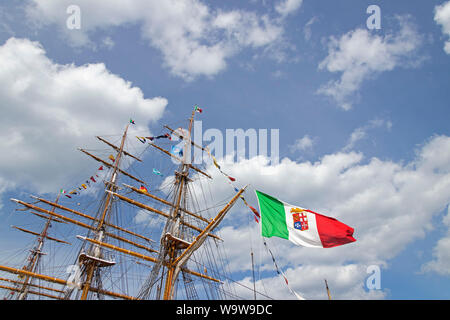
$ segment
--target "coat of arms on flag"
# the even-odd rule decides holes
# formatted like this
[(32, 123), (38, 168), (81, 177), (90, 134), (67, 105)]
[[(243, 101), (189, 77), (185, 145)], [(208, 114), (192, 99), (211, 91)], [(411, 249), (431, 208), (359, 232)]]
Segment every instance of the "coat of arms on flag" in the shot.
[(305, 214), (304, 209), (296, 208), (291, 208), (291, 211), (293, 219), (294, 224), (294, 228), (303, 231), (308, 230), (308, 221), (306, 213)]

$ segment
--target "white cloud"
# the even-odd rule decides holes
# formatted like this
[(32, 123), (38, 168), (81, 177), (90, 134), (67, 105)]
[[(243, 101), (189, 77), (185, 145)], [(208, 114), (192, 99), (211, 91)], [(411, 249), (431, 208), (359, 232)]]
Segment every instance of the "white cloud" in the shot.
[(427, 272), (434, 272), (438, 274), (443, 275), (450, 276), (450, 206), (449, 204), (447, 214), (443, 220), (443, 224), (448, 228), (447, 235), (438, 241), (436, 245), (433, 250), (433, 260), (427, 263), (422, 266), (422, 271)]
[(302, 4), (303, 0), (284, 0), (280, 2), (275, 6), (275, 10), (281, 15), (286, 16), (293, 13), (299, 9)]
[[(321, 300), (328, 299), (324, 279), (327, 279), (332, 299), (361, 300), (372, 300), (385, 298), (386, 292), (379, 290), (366, 291), (363, 286), (366, 267), (353, 264), (344, 266), (322, 265), (302, 266), (295, 268), (289, 268), (283, 271), (288, 279), (291, 287), (301, 289), (293, 290), (306, 299), (311, 300)], [(289, 292), (284, 282), (284, 279), (279, 276), (256, 281), (256, 290), (263, 293), (267, 290), (271, 298), (278, 299), (297, 299), (294, 295)], [(239, 296), (252, 300), (252, 292), (241, 287), (235, 286)], [(254, 286), (251, 278), (247, 277), (240, 282), (251, 288)], [(257, 296), (257, 298), (264, 299), (264, 296)]]
[(355, 145), (357, 142), (367, 137), (367, 131), (376, 128), (384, 127), (388, 130), (390, 130), (392, 126), (392, 122), (381, 119), (375, 119), (370, 121), (369, 122), (369, 123), (361, 127), (359, 127), (353, 131), (346, 146), (342, 149), (345, 151), (351, 150)]
[[(450, 37), (450, 1), (448, 1), (444, 3), (435, 7), (435, 12), (434, 21), (442, 27), (442, 33), (448, 37)], [(450, 41), (447, 40), (444, 45), (444, 51), (448, 54), (450, 54)]]
[(109, 37), (105, 37), (102, 41), (102, 45), (108, 49), (109, 50), (110, 50), (114, 47), (115, 43), (111, 38), (111, 37), (107, 36)]
[(394, 34), (389, 33), (384, 36), (380, 36), (365, 29), (359, 29), (353, 30), (343, 35), (338, 39), (332, 36), (329, 42), (328, 55), (319, 65), (319, 69), (325, 69), (330, 72), (335, 73), (341, 73), (340, 80), (333, 80), (320, 88), (317, 93), (332, 97), (337, 102), (339, 106), (345, 110), (351, 109), (353, 103), (352, 98), (358, 91), (364, 81), (377, 75), (382, 72), (391, 71), (397, 67), (410, 67), (416, 65), (421, 60), (414, 56), (422, 41), (422, 37), (418, 33), (415, 26), (410, 22), (408, 17), (397, 17), (400, 25), (400, 30)]
[[(91, 159), (75, 149), (78, 147), (99, 146), (94, 136), (105, 134), (120, 134), (108, 140), (116, 142), (129, 119), (134, 118), (136, 122), (135, 126), (130, 127), (130, 136), (139, 132), (143, 135), (149, 132), (147, 125), (161, 117), (168, 100), (158, 97), (150, 99), (145, 98), (141, 90), (118, 76), (113, 74), (101, 63), (80, 66), (56, 64), (47, 57), (45, 51), (39, 43), (23, 39), (12, 38), (0, 47), (0, 103), (3, 115), (0, 122), (3, 132), (0, 138), (0, 148), (5, 151), (0, 159), (0, 177), (3, 186), (12, 184), (25, 186), (29, 190), (41, 192), (54, 192), (62, 188), (68, 188), (86, 178), (86, 170), (91, 167), (89, 175), (96, 169)], [(130, 149), (137, 150), (138, 146), (128, 145)]]
[(312, 32), (311, 28), (314, 23), (318, 21), (318, 19), (317, 17), (313, 17), (307, 22), (304, 28), (304, 37), (306, 41), (309, 41), (311, 37), (312, 33)]
[[(73, 46), (86, 46), (97, 47), (91, 38), (94, 31), (126, 25), (140, 25), (142, 36), (154, 47), (161, 51), (163, 55), (164, 63), (174, 75), (182, 77), (187, 80), (191, 80), (199, 76), (214, 76), (225, 69), (229, 58), (246, 48), (264, 48), (273, 47), (276, 43), (280, 48), (283, 36), (283, 19), (279, 17), (271, 17), (242, 10), (213, 10), (205, 3), (199, 0), (170, 1), (146, 0), (133, 0), (111, 4), (109, 0), (102, 0), (93, 1), (85, 0), (75, 1), (81, 10), (82, 24), (80, 30), (69, 30), (66, 26), (67, 15), (65, 10), (69, 5), (74, 4), (72, 0), (51, 1), (39, 0), (30, 0), (27, 10), (29, 17), (38, 24), (53, 24), (60, 25), (59, 29)], [(283, 2), (284, 13), (289, 13), (300, 5), (301, 0)]]
[(434, 260), (431, 261), (423, 266), (422, 270), (428, 272), (435, 272), (441, 275), (449, 276), (450, 274), (450, 235), (439, 240), (436, 246), (433, 250), (433, 254)]
[(290, 150), (291, 152), (302, 151), (309, 149), (312, 149), (314, 142), (314, 141), (309, 135), (305, 135), (305, 136), (296, 140), (293, 145), (290, 146)]
[[(294, 289), (308, 298), (326, 298), (323, 283), (325, 277), (333, 286), (333, 296), (337, 299), (347, 298), (366, 299), (384, 298), (390, 289), (382, 287), (383, 291), (366, 291), (365, 280), (369, 275), (366, 271), (368, 265), (379, 265), (383, 269), (389, 267), (389, 262), (414, 241), (423, 237), (433, 229), (432, 218), (443, 210), (450, 202), (450, 136), (434, 136), (418, 150), (416, 158), (408, 163), (385, 161), (375, 158), (364, 161), (363, 153), (349, 152), (340, 152), (328, 155), (316, 162), (296, 162), (286, 158), (276, 165), (269, 165), (269, 159), (262, 156), (232, 164), (222, 161), (222, 170), (237, 178), (237, 182), (249, 184), (254, 188), (275, 196), (288, 203), (300, 205), (333, 217), (355, 228), (356, 242), (331, 249), (317, 249), (298, 247), (283, 239), (269, 238), (269, 246), (273, 250), (279, 266), (283, 268)], [(239, 202), (225, 219), (219, 235), (224, 239), (231, 272), (251, 270), (251, 261), (248, 256), (252, 245), (266, 288), (278, 288), (274, 294), (279, 298), (292, 298), (290, 293), (275, 273), (263, 273), (274, 269), (270, 256), (266, 254), (260, 240), (259, 225), (253, 222), (252, 213)], [(216, 178), (213, 183), (214, 198), (223, 198), (233, 192), (213, 166), (208, 170)], [(253, 205), (257, 203), (251, 188), (245, 195), (248, 202)], [(445, 252), (448, 243), (443, 239), (440, 252)], [(264, 175), (268, 170), (273, 174)], [(441, 259), (443, 264), (448, 260)]]
[(132, 221), (138, 224), (148, 224), (151, 220), (152, 222), (152, 217), (147, 210), (138, 210), (138, 211)]

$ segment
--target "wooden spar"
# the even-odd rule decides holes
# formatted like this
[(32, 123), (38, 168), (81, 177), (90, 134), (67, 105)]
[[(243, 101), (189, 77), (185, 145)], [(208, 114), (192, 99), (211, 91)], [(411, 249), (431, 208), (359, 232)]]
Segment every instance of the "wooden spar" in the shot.
[(94, 244), (95, 244), (126, 254), (142, 259), (147, 261), (156, 262), (158, 261), (158, 259), (151, 257), (135, 252), (131, 250), (125, 249), (111, 244), (82, 236), (77, 235), (77, 238), (88, 241)]
[(122, 294), (104, 290), (103, 289), (99, 289), (94, 287), (90, 287), (89, 290), (89, 291), (94, 292), (101, 294), (107, 295), (112, 297), (119, 298), (127, 300), (137, 300), (137, 298), (130, 296)]
[[(19, 274), (28, 276), (46, 281), (66, 286), (68, 281), (61, 279), (28, 271), (9, 267), (0, 265), (0, 271), (3, 271), (15, 274)], [(96, 292), (102, 294), (108, 295), (113, 297), (131, 300), (135, 300), (136, 298), (129, 296), (121, 294), (100, 289), (96, 288), (90, 288), (89, 291)]]
[[(96, 222), (100, 221), (91, 216), (72, 209), (63, 206), (58, 204), (38, 197), (32, 196), (31, 197), (47, 204), (80, 216)], [(118, 230), (129, 234), (140, 238), (149, 242), (153, 242), (155, 241), (151, 239), (144, 236), (128, 230), (118, 226), (108, 223), (103, 223), (108, 226)]]
[(38, 211), (42, 213), (45, 213), (58, 218), (64, 221), (69, 222), (88, 229), (92, 229), (94, 228), (89, 225), (81, 222), (64, 216), (50, 211), (36, 206), (25, 202), (20, 200), (11, 198), (10, 200), (25, 206), (31, 209)]
[[(95, 156), (83, 149), (79, 148), (79, 150), (88, 155), (94, 159), (101, 163), (109, 168), (113, 167), (113, 165)], [(146, 185), (147, 183), (122, 170), (118, 168), (116, 170), (123, 174), (138, 182)]]
[[(27, 207), (43, 213), (45, 213), (60, 219), (74, 224), (81, 227), (91, 230), (95, 231), (97, 229), (96, 228), (92, 226), (79, 221), (64, 216), (50, 211), (16, 199), (11, 199), (11, 200), (23, 205)], [(129, 240), (116, 235), (111, 233), (106, 233), (104, 234), (108, 236), (116, 239), (133, 245), (139, 248), (144, 249), (150, 252), (157, 252), (157, 251)]]
[[(109, 192), (120, 199), (136, 206), (149, 211), (156, 213), (165, 217), (167, 218), (171, 217), (166, 213), (160, 210), (153, 208), (149, 206), (136, 201), (119, 194), (111, 191), (106, 191)], [(202, 229), (190, 224), (183, 221), (180, 221), (180, 223), (199, 232), (202, 232)], [(207, 235), (222, 241), (222, 239), (216, 235), (209, 233)]]
[(6, 278), (0, 278), (0, 281), (3, 281), (12, 283), (22, 285), (26, 284), (27, 285), (31, 287), (35, 287), (41, 289), (43, 289), (60, 293), (65, 293), (63, 292), (65, 291), (43, 286), (42, 286), (35, 284), (29, 283), (27, 284), (23, 282), (10, 279)]
[(183, 253), (176, 259), (175, 258), (174, 264), (178, 264), (180, 261), (182, 266), (184, 264), (183, 260), (187, 260), (192, 253), (203, 243), (206, 238), (206, 234), (214, 229), (223, 219), (225, 215), (233, 205), (239, 197), (245, 190), (246, 186), (240, 190), (227, 204), (217, 215), (210, 223), (195, 239)]
[[(96, 136), (96, 138), (108, 145), (110, 146), (117, 151), (121, 150), (120, 149), (120, 148), (109, 142), (102, 138), (98, 136)], [(126, 155), (138, 161), (142, 162), (142, 160), (129, 153), (128, 152), (123, 150), (122, 152)]]
[[(27, 293), (30, 294), (38, 295), (43, 296), (49, 298), (60, 300), (63, 300), (63, 298), (46, 293), (38, 292), (32, 290), (28, 290)], [(18, 288), (1, 285), (0, 284), (0, 289), (4, 289), (19, 292), (20, 292), (23, 290)]]
[(198, 172), (211, 179), (213, 178), (208, 174), (204, 172), (196, 167), (189, 163), (184, 163), (183, 160), (178, 157), (174, 155), (168, 151), (152, 143), (148, 143), (152, 146), (156, 148), (166, 154), (179, 161), (190, 168)]
[[(126, 249), (107, 243), (98, 241), (94, 239), (86, 238), (88, 237), (76, 236), (80, 239), (85, 240), (98, 245), (126, 254), (130, 255), (143, 260), (155, 263), (159, 262), (159, 260), (153, 257), (148, 256)], [(191, 270), (184, 268), (183, 267), (182, 271), (189, 273), (193, 275), (220, 283), (221, 281), (217, 279), (211, 277)], [(162, 262), (166, 265), (168, 263)]]
[(91, 220), (95, 220), (96, 219), (89, 215), (83, 213), (69, 208), (53, 202), (49, 201), (45, 199), (41, 198), (31, 195), (31, 198), (35, 199), (39, 201), (47, 204), (53, 207), (55, 207), (77, 215)]
[(193, 271), (189, 269), (183, 268), (181, 268), (182, 271), (193, 275), (196, 276), (213, 281), (220, 283), (222, 283), (223, 282), (219, 280), (201, 273)]
[[(36, 232), (31, 231), (26, 229), (15, 226), (11, 226), (11, 227), (23, 232), (32, 234), (36, 236), (41, 236), (41, 234)], [(45, 235), (44, 237), (47, 239), (57, 242), (58, 242), (71, 245), (71, 243), (58, 239)]]
[[(141, 190), (135, 187), (131, 186), (127, 184), (122, 184), (126, 187), (136, 192), (144, 195), (153, 199), (161, 202), (165, 204), (174, 208), (176, 207), (171, 203), (172, 202), (167, 201), (147, 192)], [(182, 211), (188, 214), (205, 222), (207, 223), (211, 222), (209, 220), (203, 217), (189, 211), (183, 208), (178, 208)]]
[(59, 284), (64, 285), (68, 284), (67, 283), (66, 281), (55, 277), (51, 277), (46, 275), (39, 274), (29, 271), (9, 267), (0, 265), (0, 271), (5, 271), (10, 273), (23, 275), (28, 276), (29, 276), (43, 280), (50, 282)]
[[(41, 218), (45, 219), (49, 219), (51, 217), (49, 216), (43, 215), (36, 212), (31, 212), (33, 211), (29, 212)], [(67, 224), (67, 222), (54, 218), (52, 218), (52, 222), (62, 223)], [(27, 208), (26, 210), (28, 210)]]

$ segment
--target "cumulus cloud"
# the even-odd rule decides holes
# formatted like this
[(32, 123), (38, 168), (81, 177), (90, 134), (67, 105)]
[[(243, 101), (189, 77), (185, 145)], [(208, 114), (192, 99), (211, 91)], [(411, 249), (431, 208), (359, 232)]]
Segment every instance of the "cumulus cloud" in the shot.
[[(348, 264), (350, 265), (336, 267), (331, 265), (316, 266), (318, 265), (289, 268), (283, 271), (288, 279), (291, 287), (302, 288), (293, 291), (309, 300), (321, 300), (328, 299), (325, 287), (324, 279), (327, 279), (331, 294), (331, 299), (362, 300), (373, 300), (385, 298), (386, 293), (379, 290), (366, 291), (362, 285), (354, 285), (364, 282), (366, 268), (355, 264)], [(287, 292), (286, 286), (282, 277), (271, 277), (273, 278), (260, 279), (256, 281), (256, 291), (262, 293), (262, 295), (257, 295), (257, 299), (266, 299), (266, 293), (270, 292), (270, 297), (274, 299), (296, 299), (296, 296)], [(238, 295), (247, 299), (253, 299), (253, 293), (244, 287), (236, 285), (235, 288)], [(253, 288), (253, 283), (251, 277), (246, 277), (239, 282), (249, 288)], [(334, 276), (330, 281), (330, 275)]]
[[(450, 1), (448, 1), (444, 3), (435, 7), (435, 13), (434, 20), (439, 26), (440, 24), (442, 28), (442, 32), (445, 36), (450, 37)], [(450, 41), (448, 40), (447, 40), (444, 45), (444, 51), (448, 54), (450, 54)]]
[(328, 96), (334, 99), (341, 108), (345, 110), (351, 110), (353, 103), (353, 97), (358, 91), (365, 80), (372, 78), (382, 72), (391, 71), (398, 67), (409, 67), (417, 65), (420, 61), (417, 55), (417, 51), (422, 42), (422, 37), (416, 30), (415, 26), (408, 17), (397, 17), (401, 29), (396, 33), (388, 33), (383, 36), (378, 35), (366, 29), (359, 29), (353, 30), (343, 35), (338, 40), (335, 36), (330, 38), (328, 48), (328, 55), (319, 65), (320, 70), (326, 70), (333, 73), (341, 73), (340, 80), (332, 80), (325, 85), (318, 89), (318, 93)]
[[(333, 287), (333, 296), (338, 299), (346, 298), (371, 299), (387, 297), (389, 287), (379, 291), (368, 291), (364, 284), (368, 276), (367, 267), (374, 264), (388, 269), (389, 262), (414, 241), (423, 237), (432, 230), (432, 218), (441, 212), (450, 203), (450, 136), (434, 136), (416, 151), (416, 158), (408, 163), (383, 160), (376, 158), (364, 160), (364, 154), (349, 151), (330, 154), (315, 162), (296, 162), (286, 158), (276, 165), (269, 165), (269, 159), (262, 156), (250, 159), (245, 159), (233, 164), (221, 161), (222, 170), (257, 189), (275, 196), (288, 203), (300, 205), (337, 219), (355, 228), (356, 242), (331, 249), (319, 249), (298, 247), (283, 239), (270, 238), (268, 242), (294, 289), (308, 298), (326, 299), (323, 278)], [(260, 240), (259, 226), (254, 222), (248, 209), (238, 203), (235, 210), (228, 214), (220, 231), (220, 236), (224, 239), (231, 272), (251, 271), (251, 261), (248, 253), (252, 245), (255, 255), (255, 261), (259, 262), (261, 279), (258, 288), (276, 288), (276, 298), (293, 298), (281, 279), (275, 274), (272, 262)], [(211, 166), (210, 171), (217, 179), (212, 189), (217, 199), (233, 193)], [(436, 259), (444, 265), (447, 260), (442, 254), (447, 247), (447, 240), (442, 240), (436, 252)], [(251, 203), (258, 203), (250, 187), (245, 198)], [(270, 171), (272, 175), (265, 175), (264, 171)]]
[(25, 186), (30, 190), (41, 192), (53, 192), (62, 188), (92, 165), (92, 161), (78, 151), (76, 147), (94, 146), (95, 135), (110, 134), (120, 134), (108, 140), (116, 142), (129, 119), (135, 117), (137, 124), (130, 128), (130, 135), (134, 132), (149, 133), (148, 124), (161, 118), (168, 101), (163, 97), (145, 98), (143, 92), (129, 82), (112, 73), (101, 63), (78, 66), (72, 64), (62, 65), (55, 63), (48, 58), (44, 49), (39, 43), (24, 39), (11, 38), (0, 47), (0, 103), (3, 115), (0, 120), (3, 132), (0, 138), (0, 148), (5, 151), (0, 159), (0, 178), (3, 188), (20, 185)]
[[(246, 48), (273, 48), (276, 43), (280, 48), (284, 33), (283, 24), (284, 16), (296, 10), (302, 3), (298, 0), (289, 0), (278, 4), (277, 9), (280, 15), (271, 17), (267, 14), (259, 14), (242, 10), (213, 10), (206, 4), (199, 0), (169, 1), (163, 1), (153, 0), (149, 1), (135, 0), (115, 3), (111, 5), (110, 1), (104, 0), (91, 1), (87, 0), (64, 0), (58, 1), (30, 0), (27, 9), (28, 15), (37, 25), (44, 24), (55, 24), (60, 26), (60, 30), (73, 46), (96, 46), (91, 37), (95, 31), (126, 25), (140, 25), (142, 36), (154, 47), (162, 52), (164, 63), (174, 75), (182, 77), (187, 80), (191, 80), (199, 76), (213, 76), (225, 69), (229, 58)], [(80, 30), (71, 30), (66, 27), (66, 21), (68, 17), (66, 10), (68, 6), (75, 4), (81, 8), (82, 24)], [(275, 60), (280, 55), (280, 51), (272, 50)]]

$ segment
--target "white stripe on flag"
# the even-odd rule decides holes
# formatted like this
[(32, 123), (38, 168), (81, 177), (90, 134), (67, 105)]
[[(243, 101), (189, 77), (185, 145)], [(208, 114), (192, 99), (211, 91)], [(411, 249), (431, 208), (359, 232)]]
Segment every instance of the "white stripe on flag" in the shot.
[(298, 245), (309, 247), (314, 247), (323, 248), (323, 246), (319, 236), (319, 233), (317, 227), (315, 214), (305, 211), (301, 213), (307, 216), (306, 217), (308, 225), (308, 229), (303, 231), (295, 228), (294, 225), (293, 213), (291, 213), (291, 209), (294, 208), (305, 209), (303, 208), (294, 206), (284, 203), (286, 222), (289, 234), (289, 240)]

